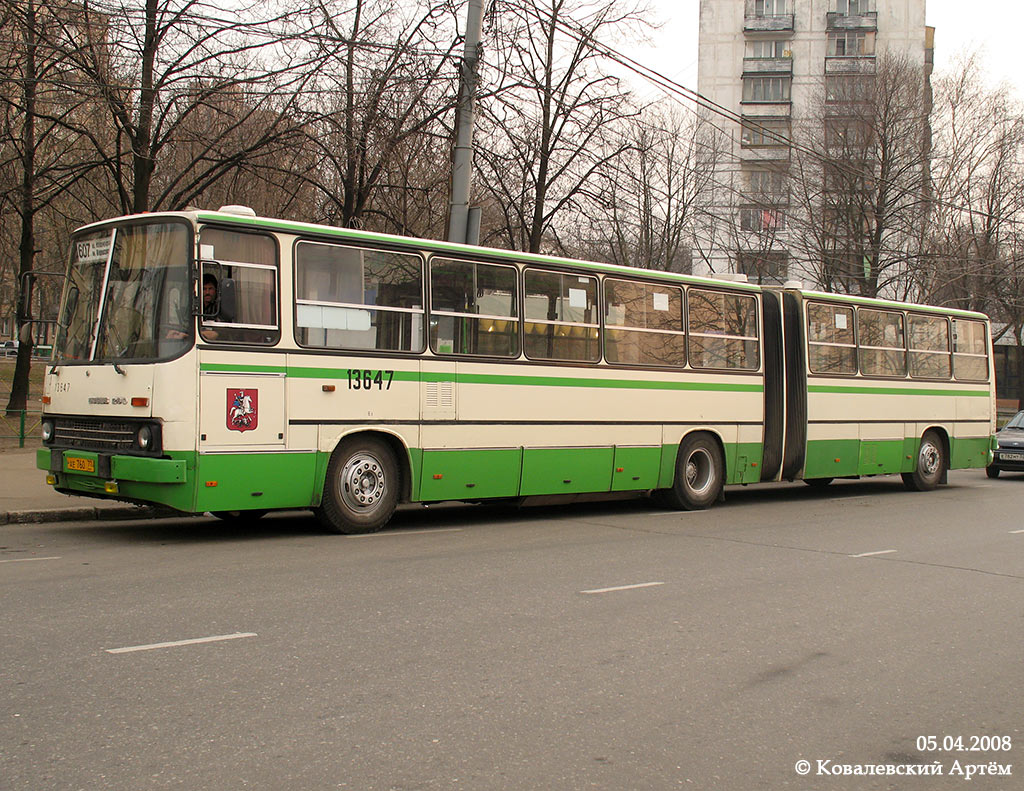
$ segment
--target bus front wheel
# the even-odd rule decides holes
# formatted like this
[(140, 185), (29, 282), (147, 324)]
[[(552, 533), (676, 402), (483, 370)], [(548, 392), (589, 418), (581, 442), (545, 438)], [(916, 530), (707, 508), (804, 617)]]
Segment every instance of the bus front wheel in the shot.
[(724, 461), (720, 447), (713, 437), (705, 434), (697, 434), (685, 438), (679, 449), (673, 485), (670, 489), (664, 490), (663, 499), (667, 505), (684, 510), (700, 510), (711, 506), (720, 496), (724, 483)]
[(399, 488), (399, 471), (393, 453), (385, 443), (373, 437), (357, 437), (342, 442), (333, 453), (328, 467), (321, 506), (314, 511), (320, 522), (333, 531), (344, 534), (363, 534), (377, 531), (388, 522), (397, 505)]
[(903, 473), (902, 478), (906, 488), (913, 491), (928, 491), (936, 488), (942, 479), (946, 466), (946, 458), (945, 447), (939, 435), (933, 431), (926, 431), (922, 438), (917, 456), (914, 472), (910, 473)]

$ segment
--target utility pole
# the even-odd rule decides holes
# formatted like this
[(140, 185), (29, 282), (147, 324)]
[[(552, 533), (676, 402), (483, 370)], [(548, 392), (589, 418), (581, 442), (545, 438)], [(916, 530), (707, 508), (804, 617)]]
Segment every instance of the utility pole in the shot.
[(481, 42), (483, 8), (484, 0), (469, 0), (464, 53), (461, 69), (460, 90), (456, 130), (456, 141), (453, 164), (449, 232), (447, 240), (460, 243), (477, 243), (479, 235), (479, 209), (470, 210), (469, 205), (472, 170), (474, 111), (477, 76), (477, 67)]

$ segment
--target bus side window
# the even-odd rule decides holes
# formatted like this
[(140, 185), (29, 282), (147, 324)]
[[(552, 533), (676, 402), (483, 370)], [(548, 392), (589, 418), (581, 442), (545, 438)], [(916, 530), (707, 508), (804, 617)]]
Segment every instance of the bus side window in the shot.
[(908, 318), (908, 335), (910, 354), (909, 360), (911, 377), (916, 378), (949, 379), (951, 375), (949, 324), (945, 317), (929, 316), (910, 314)]
[(858, 308), (858, 338), (861, 373), (866, 376), (893, 377), (906, 377), (906, 350), (903, 313), (898, 312)]
[(278, 252), (275, 240), (269, 235), (207, 227), (202, 229), (200, 237), (201, 270), (200, 291), (202, 310), (199, 333), (205, 341), (275, 344), (280, 336), (278, 301)]
[(814, 373), (854, 375), (857, 371), (857, 352), (854, 331), (854, 311), (850, 307), (818, 303), (809, 303), (807, 308), (808, 326), (808, 360), (809, 370)]
[(524, 350), (530, 359), (599, 362), (601, 354), (596, 278), (572, 273), (527, 269), (524, 273), (524, 339)]
[(727, 292), (690, 288), (687, 293), (687, 307), (690, 366), (697, 368), (712, 368), (746, 370), (757, 370), (759, 366), (759, 348), (756, 301), (755, 297)]
[(616, 364), (682, 367), (685, 363), (685, 327), (683, 319), (682, 288), (666, 285), (605, 278), (605, 355), (608, 362)]
[(953, 363), (955, 377), (959, 380), (984, 381), (988, 380), (988, 344), (986, 336), (986, 327), (984, 322), (961, 319), (953, 319), (953, 348), (954, 352)]

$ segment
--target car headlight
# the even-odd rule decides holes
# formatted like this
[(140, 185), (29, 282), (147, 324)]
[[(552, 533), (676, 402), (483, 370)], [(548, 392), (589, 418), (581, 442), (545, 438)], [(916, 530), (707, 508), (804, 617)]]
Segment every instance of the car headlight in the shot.
[(153, 439), (152, 429), (148, 425), (144, 425), (137, 431), (137, 444), (141, 450), (147, 450), (151, 447)]
[(54, 423), (50, 420), (44, 420), (41, 425), (41, 436), (43, 443), (48, 442), (52, 439), (54, 431)]

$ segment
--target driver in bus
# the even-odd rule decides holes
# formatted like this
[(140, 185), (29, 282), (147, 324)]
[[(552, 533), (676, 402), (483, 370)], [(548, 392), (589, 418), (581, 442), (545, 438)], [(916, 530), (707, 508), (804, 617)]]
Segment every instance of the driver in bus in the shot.
[[(202, 294), (203, 298), (202, 321), (213, 320), (217, 319), (219, 315), (218, 288), (218, 281), (212, 273), (204, 273), (203, 278)], [(201, 326), (200, 335), (207, 340), (215, 340), (218, 336), (217, 331), (213, 328)]]

